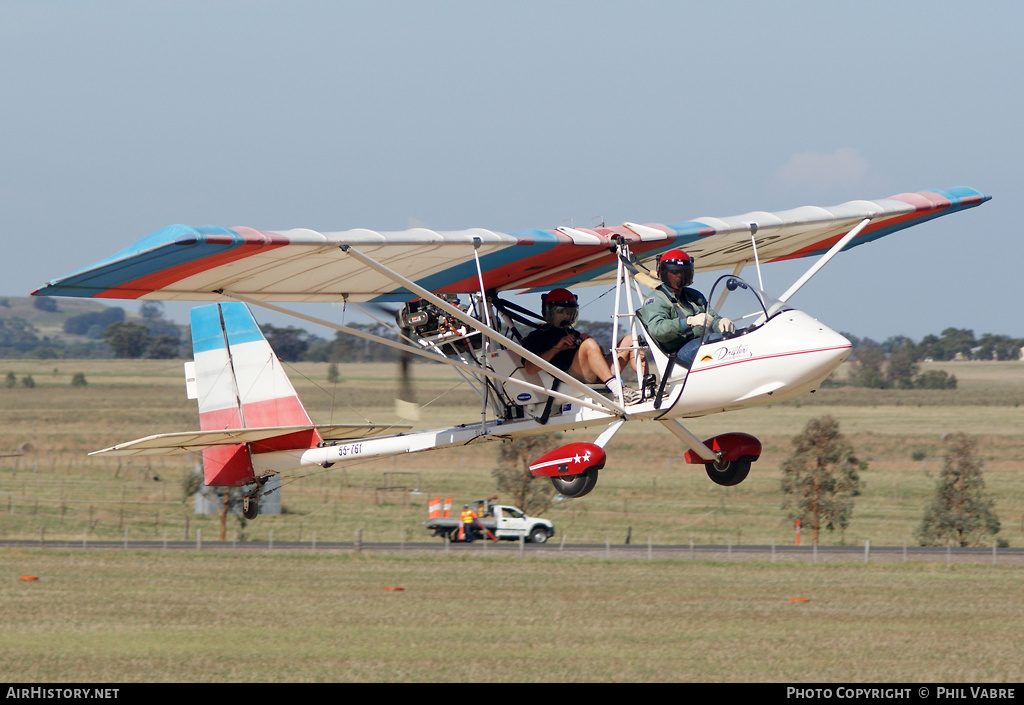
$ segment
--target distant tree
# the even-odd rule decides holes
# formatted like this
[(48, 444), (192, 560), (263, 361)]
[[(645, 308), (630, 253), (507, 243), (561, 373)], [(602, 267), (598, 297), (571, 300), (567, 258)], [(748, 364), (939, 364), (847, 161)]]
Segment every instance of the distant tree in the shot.
[(83, 388), (87, 386), (87, 381), (85, 376), (83, 372), (78, 372), (73, 375), (71, 382), (71, 386), (75, 388)]
[(112, 323), (125, 321), (125, 311), (119, 307), (109, 307), (99, 312), (90, 312), (68, 317), (63, 324), (64, 332), (71, 335), (88, 335), (94, 338), (102, 337), (102, 332)]
[(535, 436), (523, 437), (501, 444), (498, 455), (498, 466), (491, 471), (497, 483), (497, 489), (500, 494), (510, 497), (512, 502), (529, 515), (540, 515), (550, 507), (555, 492), (547, 478), (536, 478), (531, 475), (528, 465), (549, 450), (554, 442), (561, 438), (560, 432)]
[(151, 338), (147, 347), (147, 357), (153, 359), (173, 359), (179, 357), (180, 339), (177, 335), (170, 335), (162, 334)]
[[(37, 329), (21, 317), (12, 317), (8, 318), (0, 318), (0, 349), (6, 349), (11, 352), (18, 353), (26, 353), (38, 347), (41, 341), (37, 334)], [(8, 355), (12, 357), (21, 355)]]
[(36, 309), (46, 312), (58, 312), (58, 307), (56, 299), (49, 297), (44, 297), (40, 296), (38, 297), (33, 297), (33, 304)]
[(14, 388), (17, 384), (17, 380), (16, 376), (14, 372), (10, 372), (6, 375), (5, 382), (5, 386), (8, 388)]
[(927, 360), (934, 361), (941, 361), (945, 360), (945, 352), (938, 337), (933, 334), (929, 334), (923, 338), (917, 347), (918, 355), (918, 360), (923, 361)]
[(29, 388), (35, 388), (36, 384), (31, 374), (29, 374), (22, 378), (22, 386)]
[(340, 378), (338, 366), (336, 362), (331, 362), (328, 367), (327, 374), (327, 379), (328, 383), (333, 384), (337, 384)]
[(163, 303), (158, 301), (146, 301), (140, 307), (139, 312), (145, 326), (153, 337), (167, 336), (172, 337), (180, 337), (180, 331), (177, 325), (163, 318)]
[(982, 474), (982, 464), (975, 455), (976, 441), (964, 433), (956, 433), (948, 440), (949, 446), (942, 472), (937, 482), (934, 498), (924, 514), (917, 535), (921, 545), (943, 545), (950, 541), (962, 547), (979, 545), (1000, 531), (1000, 523), (993, 509), (994, 501), (985, 495)]
[(852, 384), (856, 386), (879, 389), (887, 388), (887, 382), (882, 370), (885, 359), (885, 353), (881, 346), (869, 339), (864, 339), (853, 351), (851, 358), (853, 362)]
[(140, 305), (139, 314), (144, 322), (148, 323), (162, 318), (163, 314), (163, 303), (158, 301), (145, 301)]
[(980, 347), (976, 355), (976, 359), (983, 360), (1016, 361), (1020, 359), (1021, 350), (1024, 345), (1024, 339), (1015, 339), (1005, 335), (985, 334), (977, 341)]
[(246, 527), (246, 520), (242, 514), (244, 495), (243, 487), (209, 486), (204, 485), (202, 474), (189, 472), (184, 477), (182, 484), (184, 502), (192, 501), (195, 495), (199, 495), (205, 499), (215, 502), (218, 510), (219, 526), (219, 541), (226, 541), (227, 516), (234, 515), (239, 520), (240, 529)]
[(918, 370), (918, 366), (916, 361), (917, 353), (916, 345), (910, 339), (903, 339), (897, 346), (891, 349), (886, 374), (886, 381), (888, 388), (909, 389), (914, 387), (914, 378)]
[(138, 324), (118, 322), (109, 325), (104, 332), (104, 339), (114, 353), (117, 358), (139, 358), (143, 356), (151, 339), (147, 327)]
[(965, 359), (971, 359), (972, 353), (972, 349), (976, 347), (977, 343), (972, 330), (964, 329), (948, 328), (942, 331), (940, 342), (944, 355), (943, 360), (953, 360), (958, 358)]
[(294, 362), (302, 360), (309, 346), (309, 333), (299, 328), (293, 327), (280, 328), (269, 324), (261, 325), (261, 330), (274, 351), (281, 360), (285, 361)]
[(817, 544), (821, 528), (845, 530), (853, 510), (855, 497), (860, 494), (861, 482), (858, 472), (863, 466), (853, 454), (853, 448), (840, 432), (838, 423), (832, 416), (824, 416), (808, 422), (803, 432), (792, 439), (794, 451), (783, 463), (782, 491), (785, 496), (782, 508), (788, 510), (789, 519), (800, 519), (802, 525), (812, 529), (812, 540)]

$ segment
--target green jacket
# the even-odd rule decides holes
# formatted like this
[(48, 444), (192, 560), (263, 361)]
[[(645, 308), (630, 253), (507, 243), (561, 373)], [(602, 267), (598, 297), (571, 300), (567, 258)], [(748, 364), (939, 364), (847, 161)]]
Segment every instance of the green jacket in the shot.
[(716, 326), (721, 317), (710, 309), (704, 296), (697, 289), (686, 288), (679, 299), (663, 285), (652, 291), (639, 311), (639, 315), (649, 333), (666, 353), (673, 354), (689, 341), (704, 335), (705, 326), (690, 326), (685, 319), (700, 312), (708, 313), (713, 319), (712, 328)]

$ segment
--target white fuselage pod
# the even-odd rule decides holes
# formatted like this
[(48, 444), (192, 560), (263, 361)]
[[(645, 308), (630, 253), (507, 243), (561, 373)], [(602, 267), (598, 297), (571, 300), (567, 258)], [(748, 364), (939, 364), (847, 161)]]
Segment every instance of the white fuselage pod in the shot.
[(753, 332), (734, 338), (705, 344), (700, 349), (683, 384), (683, 391), (674, 401), (665, 417), (690, 417), (781, 401), (813, 390), (847, 358), (853, 348), (850, 341), (800, 310), (787, 310), (777, 315)]

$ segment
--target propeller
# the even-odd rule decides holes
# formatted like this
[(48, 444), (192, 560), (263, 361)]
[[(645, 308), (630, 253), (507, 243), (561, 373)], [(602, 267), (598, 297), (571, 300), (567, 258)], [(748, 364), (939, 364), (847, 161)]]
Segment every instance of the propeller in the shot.
[[(417, 421), (420, 417), (420, 408), (416, 401), (412, 382), (411, 353), (404, 349), (400, 351), (399, 364), (399, 392), (395, 402), (396, 415), (406, 420)], [(401, 310), (394, 314), (399, 324), (403, 342), (408, 346), (412, 335), (412, 329), (401, 325)]]
[[(395, 400), (395, 412), (398, 417), (406, 420), (417, 421), (420, 417), (420, 408), (415, 399), (412, 377), (412, 354), (404, 349), (399, 352), (399, 387), (398, 394)], [(370, 310), (376, 311), (383, 318), (393, 319), (401, 334), (401, 342), (407, 346), (411, 345), (412, 334), (413, 329), (407, 323), (402, 314), (402, 307), (396, 310), (377, 303), (365, 303), (360, 305), (370, 316)]]

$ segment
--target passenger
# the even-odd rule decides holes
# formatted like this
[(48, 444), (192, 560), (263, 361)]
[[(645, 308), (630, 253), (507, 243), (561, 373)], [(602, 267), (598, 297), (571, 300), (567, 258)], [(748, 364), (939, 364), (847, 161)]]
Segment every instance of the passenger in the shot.
[(694, 260), (682, 250), (672, 248), (660, 256), (658, 263), (657, 272), (662, 284), (655, 289), (638, 312), (648, 332), (667, 354), (676, 356), (678, 363), (689, 369), (695, 357), (705, 330), (709, 328), (712, 332), (731, 333), (736, 329), (733, 323), (710, 309), (704, 295), (691, 287), (694, 275)]
[[(573, 328), (578, 318), (578, 297), (566, 289), (558, 288), (542, 296), (542, 313), (545, 323), (528, 335), (522, 343), (525, 348), (575, 378), (586, 383), (601, 381), (612, 393), (616, 400), (621, 389), (624, 403), (628, 405), (636, 404), (643, 397), (639, 390), (622, 386), (612, 370), (612, 353), (606, 355), (596, 340), (586, 333), (580, 333)], [(618, 352), (619, 367), (620, 371), (636, 365), (636, 351), (632, 349), (632, 336), (628, 335), (619, 342), (619, 348), (629, 348)], [(524, 371), (528, 374), (536, 374), (540, 367), (524, 359)]]

